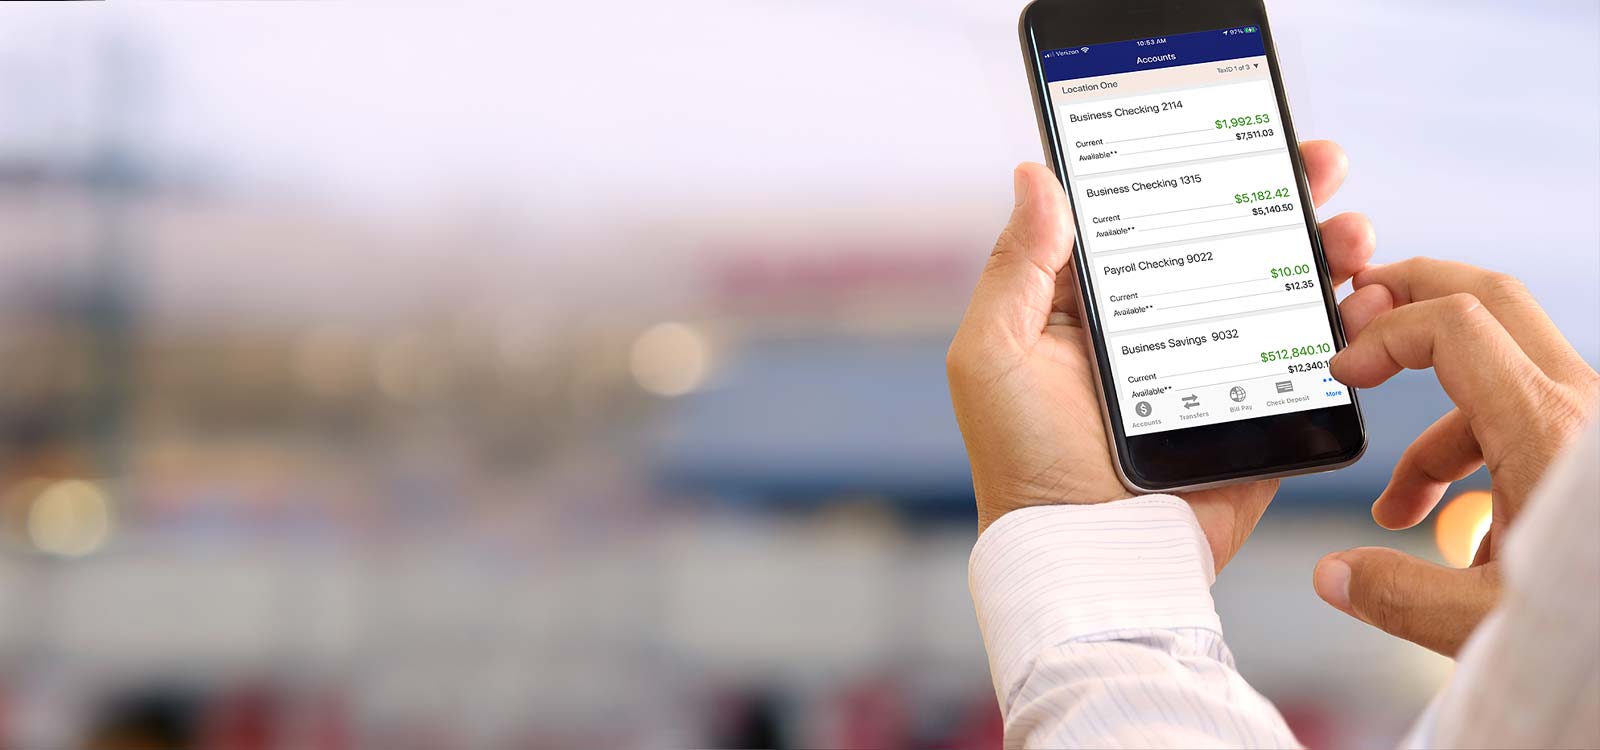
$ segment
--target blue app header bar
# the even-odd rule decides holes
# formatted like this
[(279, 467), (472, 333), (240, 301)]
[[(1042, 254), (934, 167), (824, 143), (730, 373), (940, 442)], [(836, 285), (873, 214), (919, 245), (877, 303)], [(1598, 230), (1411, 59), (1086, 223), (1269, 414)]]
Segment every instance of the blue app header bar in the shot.
[(1045, 51), (1040, 56), (1047, 82), (1104, 76), (1137, 71), (1213, 62), (1265, 55), (1265, 49), (1259, 26), (1245, 26), (1225, 29)]

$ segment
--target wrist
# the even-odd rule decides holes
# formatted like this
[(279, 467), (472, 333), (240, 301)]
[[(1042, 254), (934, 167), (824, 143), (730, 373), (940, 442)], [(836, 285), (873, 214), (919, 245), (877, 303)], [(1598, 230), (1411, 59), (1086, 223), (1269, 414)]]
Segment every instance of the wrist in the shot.
[(1057, 487), (1053, 493), (1046, 495), (1036, 489), (1001, 493), (981, 491), (976, 492), (979, 533), (1009, 513), (1022, 509), (1063, 505), (1078, 506), (1102, 504), (1137, 497), (1119, 485), (1114, 489), (1101, 487), (1095, 488), (1082, 487), (1076, 488)]

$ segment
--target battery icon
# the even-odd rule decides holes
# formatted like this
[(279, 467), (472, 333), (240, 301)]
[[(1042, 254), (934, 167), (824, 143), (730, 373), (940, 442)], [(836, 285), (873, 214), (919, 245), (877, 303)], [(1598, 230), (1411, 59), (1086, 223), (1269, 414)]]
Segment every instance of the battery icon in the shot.
[(1257, 33), (1258, 27), (1250, 26), (1244, 28), (1244, 33)]

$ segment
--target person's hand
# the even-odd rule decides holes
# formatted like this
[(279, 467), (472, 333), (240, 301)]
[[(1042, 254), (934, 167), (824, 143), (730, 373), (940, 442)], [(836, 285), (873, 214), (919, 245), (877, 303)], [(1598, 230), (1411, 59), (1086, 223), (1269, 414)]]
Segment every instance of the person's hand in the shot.
[[(1042, 164), (1023, 164), (1015, 170), (1015, 209), (987, 263), (946, 359), (954, 410), (966, 443), (973, 476), (980, 531), (1008, 511), (1035, 505), (1103, 502), (1131, 496), (1116, 476), (1104, 427), (1087, 336), (1079, 319), (1076, 282), (1067, 266), (1074, 245), (1069, 202), (1057, 178)], [(1185, 494), (1206, 534), (1218, 571), (1231, 558), (1256, 524), (1276, 489), (1277, 481), (1264, 481)], [(1322, 223), (1321, 234), (1333, 279), (1340, 284), (1367, 263), (1375, 247), (1372, 225), (1360, 214), (1346, 213)], [(1347, 160), (1340, 147), (1330, 142), (1307, 142), (1300, 146), (1315, 203), (1319, 206), (1333, 195), (1347, 174)]]
[(1492, 521), (1470, 568), (1450, 569), (1386, 548), (1358, 548), (1329, 555), (1319, 562), (1312, 577), (1317, 594), (1334, 607), (1392, 634), (1451, 656), (1497, 601), (1501, 573), (1497, 560), (1506, 533), (1551, 461), (1584, 424), (1600, 386), (1600, 378), (1564, 338), (1521, 283), (1512, 277), (1457, 263), (1419, 258), (1364, 270), (1355, 277), (1356, 291), (1340, 305), (1350, 345), (1331, 360), (1331, 375), (1354, 388), (1377, 387), (1402, 369), (1432, 369), (1456, 407), (1424, 431), (1399, 459), (1389, 483), (1371, 508), (1375, 521), (1389, 529), (1410, 528), (1425, 518), (1451, 484), (1487, 464), (1492, 484)]

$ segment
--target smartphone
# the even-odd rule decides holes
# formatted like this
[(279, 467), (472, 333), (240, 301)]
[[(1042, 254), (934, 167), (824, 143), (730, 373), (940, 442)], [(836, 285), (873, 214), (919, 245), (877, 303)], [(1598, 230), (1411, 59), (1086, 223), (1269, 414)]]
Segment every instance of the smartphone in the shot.
[(1355, 392), (1329, 376), (1328, 360), (1345, 342), (1264, 6), (1257, 0), (1035, 0), (1022, 13), (1019, 30), (1045, 153), (1071, 199), (1078, 235), (1072, 270), (1078, 284), (1082, 319), (1092, 345), (1103, 412), (1120, 476), (1129, 489), (1142, 492), (1188, 490), (1334, 469), (1354, 463), (1366, 448), (1365, 431)]

